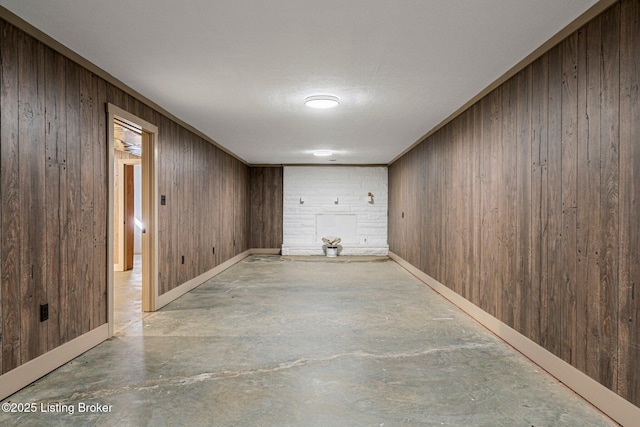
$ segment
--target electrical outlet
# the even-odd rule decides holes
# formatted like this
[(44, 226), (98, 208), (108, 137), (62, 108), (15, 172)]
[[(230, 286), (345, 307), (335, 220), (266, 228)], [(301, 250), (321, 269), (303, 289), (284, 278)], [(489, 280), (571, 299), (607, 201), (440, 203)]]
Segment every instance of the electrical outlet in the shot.
[(181, 264), (185, 265), (184, 264), (185, 262), (185, 258), (183, 254), (181, 257)]
[(161, 205), (166, 205), (166, 195), (161, 195)]
[(49, 316), (48, 303), (46, 303), (40, 305), (40, 322), (44, 322), (44, 321), (48, 320)]

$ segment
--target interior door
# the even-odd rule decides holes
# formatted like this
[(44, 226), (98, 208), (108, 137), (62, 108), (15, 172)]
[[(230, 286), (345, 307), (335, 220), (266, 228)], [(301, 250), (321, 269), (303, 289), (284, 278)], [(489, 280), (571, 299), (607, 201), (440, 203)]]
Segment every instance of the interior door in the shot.
[(133, 269), (134, 261), (134, 238), (135, 228), (134, 214), (135, 216), (134, 205), (135, 196), (134, 189), (134, 166), (130, 164), (124, 164), (124, 212), (125, 232), (124, 241), (125, 245), (124, 256), (124, 270), (129, 270)]

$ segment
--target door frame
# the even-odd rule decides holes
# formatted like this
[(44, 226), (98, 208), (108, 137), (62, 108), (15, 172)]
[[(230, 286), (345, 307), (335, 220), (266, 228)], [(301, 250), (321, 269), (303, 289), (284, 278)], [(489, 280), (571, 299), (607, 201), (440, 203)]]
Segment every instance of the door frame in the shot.
[(157, 228), (158, 218), (157, 199), (158, 201), (157, 174), (157, 153), (158, 127), (110, 103), (107, 103), (108, 127), (108, 205), (109, 209), (108, 216), (107, 278), (108, 288), (108, 333), (109, 337), (113, 336), (114, 330), (114, 217), (114, 121), (116, 117), (120, 120), (128, 121), (142, 128), (142, 215), (144, 223), (145, 231), (142, 235), (142, 310), (147, 312), (156, 310), (156, 302), (158, 298), (158, 232)]

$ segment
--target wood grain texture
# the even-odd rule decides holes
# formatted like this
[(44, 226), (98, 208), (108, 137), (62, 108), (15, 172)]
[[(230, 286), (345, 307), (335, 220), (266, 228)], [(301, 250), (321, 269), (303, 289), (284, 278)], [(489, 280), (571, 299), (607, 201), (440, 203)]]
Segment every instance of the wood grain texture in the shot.
[[(577, 68), (577, 130), (576, 134), (577, 146), (577, 165), (576, 178), (577, 184), (576, 205), (582, 208), (576, 210), (576, 290), (586, 289), (589, 287), (588, 280), (588, 248), (590, 231), (588, 225), (591, 212), (588, 208), (590, 203), (589, 195), (594, 193), (589, 173), (589, 141), (587, 107), (587, 83), (588, 78), (587, 69), (587, 29), (583, 28), (577, 32), (578, 63)], [(589, 352), (588, 343), (588, 325), (589, 317), (587, 292), (580, 291), (576, 293), (576, 336), (575, 351), (576, 357), (575, 366), (583, 372), (587, 372), (587, 359)]]
[(619, 180), (619, 25), (619, 7), (614, 7), (602, 15), (602, 55), (600, 63), (602, 73), (600, 129), (601, 133), (600, 155), (601, 159), (601, 187), (600, 191), (601, 205), (600, 230), (602, 230), (602, 261), (600, 273), (600, 302), (602, 315), (600, 319), (602, 327), (600, 354), (600, 381), (615, 391), (617, 382), (617, 368), (618, 300), (619, 198), (618, 184)]
[(547, 206), (548, 228), (548, 250), (547, 254), (548, 276), (548, 300), (542, 315), (547, 318), (546, 329), (543, 334), (547, 339), (547, 349), (561, 358), (562, 341), (560, 328), (561, 314), (563, 310), (561, 298), (564, 259), (561, 258), (562, 228), (562, 119), (561, 113), (562, 103), (562, 92), (561, 88), (562, 80), (562, 45), (558, 45), (549, 52), (549, 74), (548, 99), (549, 106), (548, 123), (548, 158), (547, 162), (548, 176), (548, 202)]
[(514, 107), (516, 111), (516, 134), (517, 138), (515, 170), (516, 176), (516, 186), (514, 196), (515, 245), (514, 252), (515, 269), (514, 284), (516, 288), (516, 295), (514, 301), (517, 312), (514, 318), (514, 328), (524, 334), (530, 334), (530, 320), (533, 307), (529, 302), (535, 299), (531, 278), (531, 229), (530, 225), (532, 222), (530, 204), (532, 197), (532, 156), (531, 149), (532, 145), (531, 124), (531, 67), (527, 67), (516, 76), (514, 85), (517, 89), (517, 97), (514, 101)]
[(250, 249), (250, 232), (251, 228), (250, 213), (251, 208), (250, 203), (250, 167), (239, 162), (234, 162), (237, 175), (236, 186), (236, 194), (238, 195), (235, 206), (235, 218), (236, 216), (235, 232), (237, 241), (236, 250), (236, 255)]
[(21, 365), (21, 321), (22, 309), (15, 309), (21, 305), (20, 281), (21, 267), (21, 198), (19, 152), (19, 138), (18, 67), (17, 32), (14, 27), (1, 23), (0, 51), (2, 67), (0, 101), (2, 105), (0, 111), (0, 183), (2, 191), (1, 204), (1, 225), (2, 247), (0, 251), (1, 261), (0, 271), (1, 275), (2, 315), (2, 373)]
[(640, 325), (639, 321), (640, 311), (640, 222), (638, 218), (638, 210), (640, 206), (640, 146), (639, 142), (640, 125), (640, 1), (625, 1), (621, 10), (620, 71), (620, 183), (619, 187), (620, 198), (619, 309), (618, 346), (618, 392), (633, 402), (640, 402)]
[(108, 292), (107, 275), (107, 236), (108, 226), (107, 222), (108, 216), (108, 178), (107, 131), (107, 116), (106, 112), (107, 94), (107, 86), (104, 80), (94, 76), (92, 82), (92, 89), (95, 84), (96, 103), (94, 102), (93, 124), (94, 136), (94, 159), (95, 172), (94, 191), (94, 240), (95, 244), (94, 253), (94, 294), (94, 327), (107, 323), (107, 296)]
[[(158, 169), (163, 171), (162, 177), (157, 181), (159, 196), (165, 198), (167, 203), (158, 205), (158, 240), (163, 243), (158, 246), (158, 258), (170, 262), (175, 262), (177, 239), (174, 232), (177, 225), (175, 213), (177, 208), (174, 185), (175, 175), (175, 149), (172, 143), (174, 136), (174, 126), (171, 121), (162, 116), (157, 123), (159, 128), (164, 130), (158, 134)], [(169, 268), (159, 265), (158, 277), (159, 285), (159, 294), (164, 294), (174, 287), (176, 282), (176, 268)], [(110, 102), (117, 100), (110, 95)]]
[(559, 301), (562, 307), (560, 322), (560, 328), (562, 335), (561, 357), (568, 362), (576, 365), (577, 313), (576, 301), (577, 251), (577, 171), (578, 163), (577, 126), (578, 104), (577, 88), (578, 34), (574, 33), (562, 43), (563, 50), (562, 67), (562, 105), (561, 109), (562, 139), (561, 145), (562, 149), (562, 190), (561, 249), (560, 258), (564, 260), (564, 264), (561, 275), (561, 288)]
[(82, 231), (79, 219), (82, 213), (81, 200), (81, 178), (80, 119), (81, 115), (80, 98), (80, 66), (66, 59), (65, 91), (66, 95), (66, 123), (67, 149), (66, 174), (64, 174), (66, 190), (62, 193), (65, 197), (65, 216), (61, 215), (62, 225), (61, 241), (65, 243), (67, 249), (62, 251), (61, 267), (65, 274), (61, 279), (61, 285), (66, 292), (65, 299), (60, 301), (61, 343), (66, 342), (81, 335), (82, 325), (83, 283), (78, 273), (82, 265), (79, 258), (83, 249)]
[(600, 304), (600, 273), (602, 261), (600, 216), (601, 218), (601, 159), (600, 155), (601, 127), (600, 117), (601, 105), (601, 57), (602, 19), (596, 19), (588, 24), (586, 28), (587, 40), (587, 57), (586, 61), (587, 87), (586, 100), (587, 140), (586, 155), (588, 160), (586, 164), (587, 174), (586, 188), (588, 204), (581, 207), (580, 211), (587, 215), (586, 223), (588, 231), (586, 246), (587, 255), (586, 284), (585, 292), (587, 296), (587, 309), (590, 314), (587, 318), (587, 369), (586, 373), (594, 378), (600, 378), (600, 340), (602, 326)]
[(47, 342), (46, 349), (52, 349), (60, 345), (62, 335), (60, 318), (61, 298), (65, 298), (66, 292), (65, 284), (62, 280), (62, 252), (64, 243), (61, 232), (62, 222), (62, 216), (66, 210), (66, 199), (63, 195), (66, 170), (66, 145), (67, 141), (66, 130), (66, 90), (65, 79), (66, 63), (65, 58), (59, 55), (49, 48), (45, 48), (44, 74), (45, 106), (45, 153), (46, 159), (45, 184), (46, 246), (45, 283), (47, 291), (47, 301), (54, 301), (49, 306), (49, 321), (42, 324), (49, 328), (46, 332)]
[[(161, 295), (224, 262), (248, 247), (249, 223), (247, 202), (249, 190), (248, 167), (177, 124), (159, 115), (158, 122), (159, 131), (158, 154), (158, 194), (166, 196), (166, 205), (158, 206), (159, 230), (159, 291)], [(144, 107), (130, 100), (127, 105), (138, 105), (137, 111), (150, 115)]]
[(92, 74), (86, 70), (80, 69), (80, 117), (79, 125), (80, 139), (78, 149), (80, 153), (80, 190), (80, 214), (78, 218), (79, 227), (77, 239), (79, 288), (82, 294), (81, 313), (80, 319), (81, 323), (79, 333), (83, 334), (94, 328), (94, 306), (93, 301), (94, 287), (90, 285), (94, 279), (94, 274), (93, 270), (94, 262), (93, 258), (95, 241), (94, 229), (94, 200), (93, 196), (94, 164), (93, 148), (94, 144), (92, 124), (93, 120), (93, 105), (94, 99), (91, 87)]
[(21, 190), (21, 273), (20, 277), (22, 318), (21, 360), (30, 360), (46, 352), (46, 325), (40, 322), (39, 313), (39, 305), (46, 302), (45, 265), (45, 247), (46, 241), (44, 208), (45, 184), (44, 95), (44, 46), (26, 35), (18, 33), (18, 54), (19, 150), (19, 159)]
[[(389, 166), (389, 238), (390, 250), (636, 405), (640, 405), (640, 333), (638, 329), (640, 268), (640, 219), (637, 212), (640, 195), (640, 102), (637, 95), (640, 77), (640, 1), (628, 0), (619, 2), (570, 36)], [(424, 212), (418, 234), (411, 218)]]
[[(206, 179), (205, 164), (206, 160), (204, 142), (196, 140), (193, 143), (193, 175), (200, 184), (201, 190), (199, 197), (198, 204), (207, 205), (210, 182)], [(196, 270), (204, 269), (209, 253), (203, 251), (206, 243), (209, 239), (206, 230), (203, 216), (197, 215), (194, 217), (196, 229), (201, 231), (196, 234), (194, 243), (195, 249), (194, 253), (195, 259)]]
[(282, 243), (283, 189), (283, 167), (250, 167), (249, 186), (250, 190), (248, 207), (250, 219), (250, 236), (249, 247), (254, 248), (281, 248)]
[(548, 168), (547, 164), (548, 152), (548, 134), (547, 129), (548, 103), (548, 57), (544, 56), (532, 64), (531, 118), (532, 154), (532, 198), (530, 203), (531, 209), (531, 257), (532, 301), (527, 302), (535, 308), (535, 312), (531, 313), (529, 321), (530, 337), (545, 346), (546, 340), (547, 317), (542, 315), (548, 302), (548, 257), (548, 219), (547, 210)]

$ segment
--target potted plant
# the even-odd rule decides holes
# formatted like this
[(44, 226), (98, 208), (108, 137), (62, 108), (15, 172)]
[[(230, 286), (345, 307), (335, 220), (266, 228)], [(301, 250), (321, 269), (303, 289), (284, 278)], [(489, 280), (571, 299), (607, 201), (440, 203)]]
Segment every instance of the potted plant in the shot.
[(333, 236), (329, 236), (327, 237), (323, 237), (322, 240), (325, 244), (325, 248), (326, 256), (329, 257), (336, 257), (337, 255), (338, 249), (338, 245), (341, 241), (340, 237)]

